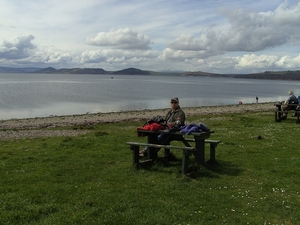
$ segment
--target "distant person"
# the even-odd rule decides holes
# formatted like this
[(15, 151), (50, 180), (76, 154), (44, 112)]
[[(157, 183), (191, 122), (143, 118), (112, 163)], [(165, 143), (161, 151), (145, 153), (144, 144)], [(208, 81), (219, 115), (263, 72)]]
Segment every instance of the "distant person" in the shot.
[[(184, 125), (186, 117), (184, 112), (181, 108), (179, 104), (179, 99), (176, 97), (173, 98), (172, 97), (170, 102), (171, 108), (167, 113), (165, 117), (166, 122), (168, 130), (169, 129), (171, 129), (175, 127), (175, 125), (182, 126)], [(162, 143), (168, 135), (166, 134), (159, 134), (157, 140), (158, 143)], [(146, 148), (141, 151), (140, 152), (139, 154), (141, 157), (146, 155), (148, 150), (147, 146)], [(181, 122), (180, 123), (180, 124), (177, 123)]]
[(258, 103), (258, 96), (256, 96), (256, 103)]
[[(288, 92), (289, 96), (288, 99), (282, 104), (284, 104), (282, 108), (283, 111), (285, 111), (283, 114), (282, 118), (280, 119), (286, 119), (288, 114), (286, 111), (293, 110), (295, 110), (297, 106), (298, 102), (298, 98), (294, 95), (293, 90), (291, 90)], [(292, 104), (294, 105), (291, 105)]]
[(242, 101), (239, 101), (238, 104), (241, 105), (243, 104)]

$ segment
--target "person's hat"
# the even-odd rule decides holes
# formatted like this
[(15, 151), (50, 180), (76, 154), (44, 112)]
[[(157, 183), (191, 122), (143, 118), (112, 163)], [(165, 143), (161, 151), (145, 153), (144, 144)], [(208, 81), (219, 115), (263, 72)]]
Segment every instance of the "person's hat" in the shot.
[(289, 95), (293, 95), (293, 90), (290, 90), (289, 93)]
[(172, 101), (175, 102), (179, 102), (179, 99), (177, 97), (173, 97), (172, 99), (171, 97), (171, 103)]

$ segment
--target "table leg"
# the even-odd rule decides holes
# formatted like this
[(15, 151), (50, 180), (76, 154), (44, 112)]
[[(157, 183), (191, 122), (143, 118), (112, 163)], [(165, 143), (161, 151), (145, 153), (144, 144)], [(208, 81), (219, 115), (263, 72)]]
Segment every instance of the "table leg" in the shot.
[(189, 158), (189, 152), (185, 150), (183, 150), (182, 166), (182, 174), (186, 174), (188, 172)]
[[(158, 149), (149, 147), (148, 150), (148, 159), (156, 159), (157, 157), (157, 150)], [(158, 138), (158, 135), (156, 134), (151, 134), (153, 135), (148, 135), (148, 143), (155, 144), (157, 144), (158, 140), (157, 136)]]
[(165, 148), (164, 151), (164, 156), (166, 156), (170, 155), (170, 149)]
[[(164, 145), (170, 145), (171, 139), (171, 135), (167, 135), (164, 140), (163, 140), (161, 144)], [(164, 156), (169, 156), (170, 154), (170, 149), (166, 148), (164, 150)]]
[(280, 122), (281, 121), (279, 117), (279, 112), (277, 111), (275, 111), (275, 122)]
[(277, 111), (275, 111), (275, 122), (280, 122), (281, 121), (282, 113), (281, 109), (281, 105), (276, 105), (277, 109)]
[(139, 166), (139, 146), (131, 146), (131, 150), (133, 151), (132, 158), (132, 162), (133, 166), (137, 169)]
[(216, 144), (210, 143), (210, 161), (211, 163), (215, 163), (216, 159), (215, 161), (215, 152)]
[(196, 163), (201, 164), (199, 165), (204, 165), (205, 163), (205, 139), (201, 139), (198, 137), (194, 137), (195, 139), (195, 149), (196, 147), (195, 157)]

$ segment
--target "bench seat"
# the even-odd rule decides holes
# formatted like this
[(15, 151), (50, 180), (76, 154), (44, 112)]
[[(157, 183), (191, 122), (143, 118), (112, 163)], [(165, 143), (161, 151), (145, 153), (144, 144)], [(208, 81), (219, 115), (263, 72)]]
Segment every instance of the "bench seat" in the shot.
[[(215, 140), (207, 139), (206, 138), (205, 143), (210, 144), (210, 162), (214, 163), (216, 161), (215, 158), (215, 154), (217, 145), (222, 141), (218, 140)], [(191, 142), (195, 142), (195, 140), (193, 139), (186, 139), (186, 141)]]
[(296, 123), (300, 123), (300, 112), (295, 110), (281, 111), (275, 110), (275, 120), (276, 122), (280, 122), (282, 120), (281, 116), (285, 113), (294, 113), (294, 117), (297, 117), (296, 122)]
[[(189, 158), (190, 155), (194, 152), (195, 152), (195, 148), (194, 147), (178, 146), (168, 145), (152, 144), (148, 143), (130, 142), (126, 142), (127, 145), (130, 145), (130, 148), (133, 152), (132, 162), (134, 167), (139, 168), (141, 163), (144, 163), (142, 162), (140, 162), (139, 157), (140, 146), (154, 148), (161, 149), (159, 148), (172, 149), (182, 150), (183, 154), (182, 163), (182, 174), (186, 174), (188, 170)], [(143, 162), (150, 162), (153, 161), (151, 160), (153, 159), (149, 159), (147, 160)]]

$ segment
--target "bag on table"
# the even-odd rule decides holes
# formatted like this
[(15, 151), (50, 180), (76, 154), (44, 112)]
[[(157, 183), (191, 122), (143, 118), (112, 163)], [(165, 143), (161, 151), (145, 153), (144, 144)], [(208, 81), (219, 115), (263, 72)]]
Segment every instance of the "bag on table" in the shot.
[(166, 124), (167, 124), (165, 119), (162, 117), (158, 115), (157, 116), (153, 116), (151, 119), (147, 120), (147, 121), (142, 127), (138, 127), (137, 130), (153, 130), (151, 131), (164, 130), (166, 128)]
[(145, 123), (144, 126), (147, 124), (157, 123), (165, 127), (167, 125), (167, 121), (161, 116), (159, 115), (155, 115), (157, 116), (154, 116)]

